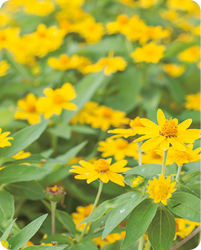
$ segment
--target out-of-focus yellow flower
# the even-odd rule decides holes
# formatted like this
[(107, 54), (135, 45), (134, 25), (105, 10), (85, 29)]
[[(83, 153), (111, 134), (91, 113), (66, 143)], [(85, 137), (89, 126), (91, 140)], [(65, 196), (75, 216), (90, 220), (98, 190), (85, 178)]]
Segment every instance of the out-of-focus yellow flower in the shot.
[(60, 115), (62, 111), (62, 109), (75, 110), (77, 109), (77, 106), (73, 103), (69, 102), (72, 100), (76, 97), (76, 93), (73, 86), (69, 83), (65, 83), (60, 89), (52, 90), (54, 89), (48, 88), (44, 89), (44, 93), (47, 97), (42, 97), (38, 99), (37, 107), (40, 112), (44, 114), (45, 119), (49, 119), (53, 114)]
[(110, 158), (106, 160), (104, 159), (100, 159), (96, 161), (92, 164), (83, 160), (79, 162), (81, 166), (72, 166), (72, 169), (68, 171), (71, 172), (78, 174), (74, 177), (77, 179), (83, 180), (87, 180), (88, 184), (98, 179), (100, 179), (103, 183), (107, 183), (111, 181), (121, 186), (125, 186), (125, 184), (123, 180), (124, 179), (122, 175), (118, 173), (122, 173), (130, 169), (131, 168), (125, 168), (123, 167), (127, 164), (127, 160), (121, 160), (111, 165), (110, 166), (112, 159)]
[(6, 60), (2, 60), (0, 63), (0, 77), (7, 75), (7, 72), (10, 67), (10, 66), (7, 62)]
[(6, 11), (0, 10), (0, 26), (1, 28), (5, 26), (11, 22), (11, 17), (10, 16)]
[[(82, 231), (84, 228), (86, 224), (87, 223), (84, 223), (78, 226), (79, 222), (80, 223), (89, 216), (93, 207), (93, 204), (89, 204), (91, 205), (85, 206), (87, 207), (79, 206), (75, 209), (78, 211), (71, 214), (73, 220), (75, 224), (77, 229)], [(89, 230), (89, 226), (88, 225), (87, 230)]]
[(105, 75), (109, 76), (110, 75), (113, 73), (116, 73), (117, 71), (121, 71), (125, 70), (127, 64), (125, 60), (121, 57), (115, 57), (111, 58), (109, 57), (107, 58), (101, 58), (96, 64), (92, 65), (86, 67), (85, 71), (88, 73), (94, 72), (98, 72), (102, 70), (104, 67), (104, 71)]
[(193, 36), (191, 34), (187, 33), (182, 33), (180, 34), (179, 34), (178, 38), (174, 41), (176, 42), (181, 41), (187, 43), (191, 42), (192, 40), (193, 42)]
[(31, 0), (33, 1), (24, 1), (24, 6), (25, 10), (27, 13), (41, 16), (45, 16), (51, 13), (54, 9), (54, 5), (52, 1), (46, 0), (41, 1), (35, 0)]
[[(26, 244), (26, 246), (33, 246), (34, 244), (30, 241), (29, 240)], [(24, 245), (23, 247), (20, 248), (23, 249), (24, 249)]]
[(120, 234), (116, 233), (108, 235), (103, 239), (101, 238), (103, 237), (97, 237), (92, 239), (92, 242), (93, 240), (98, 247), (99, 245), (100, 250), (101, 249), (107, 244), (111, 244), (117, 241), (118, 240), (122, 239), (122, 236)]
[(87, 103), (82, 110), (73, 117), (71, 121), (71, 124), (75, 124), (79, 123), (81, 124), (90, 123), (93, 118), (94, 120), (94, 112), (97, 108), (98, 107), (98, 103), (94, 102), (91, 102), (91, 101)]
[(39, 123), (41, 119), (40, 118), (40, 113), (37, 106), (38, 99), (36, 98), (34, 94), (31, 93), (22, 99), (18, 100), (17, 105), (17, 110), (15, 113), (14, 118), (16, 119), (25, 120), (29, 121), (27, 122), (32, 125), (33, 124)]
[(144, 182), (144, 178), (140, 176), (136, 176), (138, 177), (134, 177), (131, 181), (131, 186), (134, 188), (136, 188)]
[(141, 147), (141, 150), (144, 151), (150, 150), (159, 146), (165, 152), (170, 146), (170, 145), (174, 146), (180, 151), (186, 150), (186, 147), (184, 143), (193, 143), (195, 140), (200, 138), (200, 129), (188, 129), (192, 122), (192, 119), (188, 119), (184, 121), (178, 125), (178, 119), (173, 119), (167, 120), (162, 110), (158, 108), (157, 115), (157, 119), (159, 126), (146, 118), (142, 118), (141, 123), (146, 127), (136, 128), (136, 133), (145, 135), (137, 139), (135, 142), (142, 141), (148, 139)]
[(62, 7), (66, 8), (67, 7), (78, 7), (82, 6), (82, 4), (86, 1), (84, 0), (72, 0), (74, 1), (70, 0), (56, 0), (58, 4)]
[(174, 240), (175, 240), (178, 238), (176, 237), (185, 238), (194, 230), (194, 228), (200, 225), (200, 223), (196, 222), (192, 222), (186, 219), (180, 218), (175, 218), (176, 226), (176, 232)]
[(139, 62), (154, 63), (158, 63), (163, 56), (163, 52), (165, 51), (165, 46), (161, 45), (156, 45), (156, 44), (152, 42), (150, 43), (145, 45), (141, 48), (137, 48), (135, 51), (131, 53), (131, 56), (134, 60), (134, 62)]
[(32, 74), (35, 75), (39, 75), (41, 72), (41, 68), (39, 64), (37, 65), (38, 64), (34, 65), (31, 69)]
[(151, 6), (156, 4), (159, 1), (157, 0), (141, 0), (137, 1), (133, 0), (118, 0), (122, 3), (127, 5), (131, 7), (138, 7), (146, 9), (151, 7)]
[(167, 1), (167, 5), (170, 9), (177, 10), (182, 10), (187, 11), (191, 9), (193, 4), (192, 2), (194, 1), (190, 0), (169, 0)]
[(19, 28), (6, 28), (1, 30), (0, 31), (0, 51), (3, 48), (10, 48), (10, 46), (12, 46), (17, 40), (18, 42), (19, 36), (20, 31)]
[(201, 25), (199, 25), (197, 26), (192, 28), (192, 33), (195, 35), (200, 36), (201, 32)]
[(128, 25), (129, 21), (129, 17), (127, 15), (123, 14), (121, 16), (120, 14), (117, 18), (115, 22), (113, 22), (107, 23), (106, 28), (107, 28), (107, 32), (110, 34), (112, 34), (120, 32)]
[(165, 19), (171, 21), (175, 21), (178, 17), (178, 13), (174, 10), (164, 10), (160, 12), (160, 16)]
[(148, 181), (150, 185), (146, 186), (148, 189), (147, 193), (150, 194), (150, 198), (154, 199), (154, 203), (158, 203), (161, 202), (165, 205), (167, 205), (167, 199), (169, 199), (172, 195), (173, 192), (177, 190), (173, 188), (175, 187), (176, 182), (169, 183), (171, 182), (171, 176), (169, 176), (166, 180), (163, 174), (161, 174), (158, 180), (155, 176), (154, 178), (151, 182), (151, 180)]
[(30, 156), (32, 154), (29, 152), (24, 152), (23, 150), (21, 151), (11, 157), (14, 158), (18, 160), (20, 159), (24, 159)]
[(195, 46), (191, 47), (180, 53), (178, 57), (180, 61), (183, 61), (191, 63), (196, 62), (199, 60), (200, 56), (200, 47), (198, 46)]
[[(176, 148), (174, 146), (170, 147), (170, 148), (168, 152), (167, 160), (167, 164), (172, 164), (175, 162), (178, 166), (182, 166), (187, 163), (192, 162), (196, 162), (200, 160), (201, 160), (201, 155), (200, 153), (201, 149), (200, 147), (193, 150), (193, 144), (190, 144), (186, 146), (186, 150), (184, 151), (180, 151)], [(162, 158), (163, 152), (162, 150), (157, 150), (157, 153), (161, 155)]]
[(191, 94), (186, 96), (186, 101), (185, 105), (186, 109), (190, 110), (193, 109), (193, 110), (197, 110), (201, 111), (201, 94), (200, 92), (196, 94)]
[(100, 141), (99, 144), (98, 151), (103, 152), (101, 156), (105, 158), (113, 155), (116, 161), (124, 159), (127, 156), (132, 157), (136, 157), (137, 154), (138, 156), (138, 148), (136, 143), (129, 143), (125, 140), (121, 138), (115, 140), (111, 139), (107, 139), (106, 141)]
[(11, 132), (6, 132), (2, 133), (2, 129), (0, 127), (0, 147), (3, 148), (7, 146), (11, 146), (11, 143), (7, 140), (13, 140), (13, 138), (11, 137), (7, 137), (10, 133)]
[(164, 64), (163, 67), (164, 71), (169, 75), (172, 77), (176, 78), (180, 76), (184, 73), (185, 69), (185, 66), (181, 66), (174, 64)]
[(108, 133), (118, 134), (110, 137), (111, 139), (113, 138), (117, 138), (122, 137), (127, 138), (131, 136), (135, 136), (137, 133), (135, 132), (135, 128), (138, 127), (144, 127), (144, 125), (140, 122), (140, 118), (138, 115), (135, 119), (131, 120), (129, 124), (130, 126), (130, 128), (128, 129), (119, 129), (109, 130)]
[[(148, 164), (153, 163), (158, 164), (162, 164), (163, 158), (163, 154), (162, 156), (158, 153), (157, 149), (153, 149), (151, 150), (145, 151), (142, 155), (142, 164)], [(137, 155), (137, 159), (138, 161), (138, 157)]]
[(110, 126), (119, 127), (121, 126), (125, 119), (125, 113), (120, 111), (114, 110), (111, 108), (104, 106), (99, 106), (98, 108), (94, 110), (94, 116), (89, 120), (89, 124), (94, 128), (100, 128), (104, 131), (106, 131)]

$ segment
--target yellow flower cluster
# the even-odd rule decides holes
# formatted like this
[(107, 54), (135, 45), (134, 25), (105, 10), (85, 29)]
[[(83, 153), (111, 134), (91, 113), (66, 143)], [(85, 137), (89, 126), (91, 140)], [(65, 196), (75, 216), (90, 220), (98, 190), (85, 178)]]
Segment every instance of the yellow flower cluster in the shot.
[(22, 99), (18, 101), (17, 105), (18, 107), (14, 117), (16, 119), (27, 120), (29, 124), (34, 124), (39, 123), (41, 119), (40, 116), (42, 114), (44, 115), (45, 119), (49, 119), (53, 114), (60, 115), (62, 111), (62, 109), (74, 110), (77, 108), (76, 105), (70, 102), (72, 100), (76, 97), (76, 94), (73, 86), (69, 83), (65, 83), (60, 89), (52, 90), (54, 89), (48, 88), (44, 89), (44, 91), (45, 97), (42, 97), (38, 98), (34, 96), (35, 95), (31, 93)]
[(200, 92), (196, 94), (191, 94), (186, 96), (186, 101), (185, 105), (186, 109), (191, 110), (191, 109), (200, 111), (201, 109), (201, 94)]

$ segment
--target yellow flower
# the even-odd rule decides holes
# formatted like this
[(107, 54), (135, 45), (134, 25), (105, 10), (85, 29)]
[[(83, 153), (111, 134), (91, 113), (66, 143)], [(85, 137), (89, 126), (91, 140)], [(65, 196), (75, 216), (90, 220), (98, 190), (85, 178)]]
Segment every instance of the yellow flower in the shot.
[[(80, 223), (89, 216), (93, 207), (93, 204), (89, 204), (91, 205), (85, 206), (87, 207), (79, 206), (75, 209), (78, 211), (71, 214), (73, 220), (75, 224), (77, 229), (81, 231), (83, 230), (86, 224), (87, 223), (84, 223), (78, 226), (79, 222)], [(87, 232), (89, 229), (89, 225), (87, 228)]]
[(192, 119), (188, 119), (184, 121), (180, 124), (178, 126), (178, 121), (176, 118), (174, 119), (167, 120), (162, 110), (158, 109), (157, 115), (158, 125), (149, 120), (145, 118), (141, 118), (141, 123), (146, 127), (142, 128), (136, 128), (136, 132), (139, 134), (143, 134), (145, 135), (139, 138), (134, 142), (141, 141), (148, 139), (140, 148), (144, 151), (155, 148), (158, 146), (163, 150), (167, 150), (170, 146), (170, 144), (174, 146), (179, 150), (182, 151), (186, 149), (186, 147), (183, 143), (193, 143), (195, 140), (200, 138), (200, 130), (198, 129), (187, 129), (191, 124), (192, 123)]
[(154, 63), (158, 63), (163, 56), (163, 52), (165, 51), (165, 46), (161, 45), (156, 45), (156, 44), (152, 42), (150, 43), (145, 45), (141, 48), (137, 48), (134, 52), (131, 53), (131, 57), (135, 58), (134, 59), (134, 62), (139, 62)]
[[(52, 243), (41, 243), (40, 245), (54, 246), (56, 245)], [(47, 234), (44, 234), (43, 239), (46, 239), (47, 238)]]
[(200, 92), (196, 94), (191, 94), (186, 96), (186, 101), (185, 105), (186, 109), (191, 110), (191, 109), (200, 111), (201, 109), (201, 94)]
[[(183, 164), (185, 164), (189, 162), (193, 162), (200, 161), (201, 159), (201, 154), (199, 154), (201, 150), (201, 148), (200, 147), (193, 150), (193, 144), (190, 144), (186, 146), (186, 150), (185, 151), (181, 151), (176, 148), (173, 146), (169, 148), (167, 159), (167, 164), (171, 165), (172, 164), (175, 162), (178, 166), (183, 166)], [(158, 154), (162, 155), (161, 156), (161, 158), (163, 154), (162, 150), (156, 150)]]
[(91, 118), (89, 122), (93, 128), (100, 128), (104, 131), (105, 131), (111, 126), (117, 127), (121, 126), (125, 119), (125, 113), (120, 111), (114, 110), (111, 108), (104, 106), (100, 106), (96, 109), (94, 110), (94, 114)]
[(100, 141), (99, 144), (98, 151), (104, 152), (101, 154), (103, 155), (101, 156), (105, 158), (113, 155), (116, 161), (124, 159), (127, 156), (132, 157), (136, 157), (137, 154), (138, 156), (138, 148), (136, 143), (129, 143), (125, 140), (121, 138), (118, 139), (114, 140), (110, 139), (105, 140), (107, 141)]
[(116, 233), (108, 235), (103, 239), (101, 238), (103, 237), (97, 237), (92, 239), (99, 248), (100, 249), (102, 249), (104, 245), (105, 246), (107, 244), (111, 244), (117, 241), (118, 240), (122, 239), (122, 236), (120, 234)]
[(131, 180), (131, 185), (134, 189), (135, 188), (142, 184), (144, 181), (143, 177), (139, 176), (135, 177)]
[(13, 45), (17, 40), (18, 42), (19, 36), (20, 31), (19, 28), (7, 28), (5, 29), (0, 30), (0, 51), (3, 48), (10, 48), (10, 46), (14, 46)]
[(30, 156), (32, 154), (29, 152), (24, 152), (23, 150), (19, 152), (13, 156), (11, 157), (16, 159), (18, 160), (21, 159), (24, 159)]
[(140, 0), (139, 3), (139, 7), (146, 9), (151, 7), (153, 5), (157, 4), (158, 0)]
[(31, 1), (24, 1), (24, 7), (26, 12), (30, 14), (33, 14), (41, 16), (45, 16), (49, 14), (54, 10), (54, 6), (52, 2), (48, 0), (46, 1), (41, 1), (33, 0)]
[(185, 66), (181, 66), (174, 64), (164, 64), (163, 67), (164, 71), (169, 75), (172, 77), (176, 78), (183, 74), (185, 70)]
[(163, 174), (161, 174), (158, 180), (155, 176), (154, 178), (151, 182), (151, 180), (147, 181), (149, 182), (149, 186), (146, 186), (148, 189), (147, 193), (150, 194), (150, 198), (154, 199), (154, 202), (157, 203), (161, 202), (165, 205), (167, 205), (167, 199), (169, 199), (172, 195), (173, 192), (177, 190), (173, 188), (175, 187), (176, 182), (169, 183), (171, 182), (171, 176), (169, 176), (166, 180)]
[(137, 134), (135, 130), (136, 127), (144, 127), (144, 126), (140, 121), (140, 117), (138, 116), (133, 120), (131, 120), (129, 124), (130, 126), (130, 128), (128, 129), (119, 129), (109, 130), (108, 133), (118, 134), (110, 137), (111, 139), (114, 138), (124, 137), (127, 138), (131, 136), (135, 136)]
[[(162, 164), (163, 157), (163, 153), (162, 155), (158, 153), (157, 149), (153, 149), (149, 150), (143, 153), (142, 156), (142, 163), (145, 164), (155, 163), (156, 164)], [(138, 154), (136, 159), (138, 160)]]
[(194, 229), (196, 227), (200, 225), (200, 223), (196, 222), (192, 222), (186, 219), (180, 218), (175, 218), (176, 226), (176, 232), (174, 240), (176, 240), (178, 236), (181, 238), (186, 238)]
[(74, 110), (78, 109), (76, 105), (70, 102), (72, 100), (76, 97), (76, 93), (73, 86), (69, 83), (65, 83), (60, 89), (52, 90), (54, 89), (48, 88), (44, 89), (44, 93), (47, 97), (41, 97), (38, 101), (37, 105), (40, 112), (45, 114), (44, 115), (45, 119), (49, 119), (53, 114), (60, 115), (62, 111), (62, 109)]
[(112, 34), (120, 32), (128, 25), (129, 21), (129, 17), (127, 15), (123, 14), (121, 16), (120, 14), (117, 18), (115, 22), (111, 22), (106, 25), (107, 30), (108, 34)]
[(167, 3), (167, 4), (170, 9), (177, 10), (182, 10), (187, 11), (191, 9), (193, 4), (193, 1), (191, 0), (168, 0)]
[(2, 60), (0, 63), (0, 77), (5, 76), (6, 75), (8, 70), (10, 67), (10, 65), (5, 61), (7, 60)]
[[(8, 242), (6, 240), (2, 240), (1, 242), (0, 240), (1, 245), (3, 248), (4, 249), (9, 249), (9, 247), (10, 247)], [(1, 249), (2, 249), (2, 248), (1, 247)]]
[(178, 13), (176, 11), (172, 10), (165, 10), (164, 12), (164, 10), (160, 12), (160, 16), (165, 19), (171, 21), (175, 21), (178, 17)]
[(37, 107), (37, 104), (38, 100), (35, 96), (35, 95), (31, 93), (22, 99), (18, 100), (17, 105), (18, 106), (14, 116), (15, 119), (25, 120), (29, 121), (27, 122), (32, 125), (33, 124), (39, 123), (41, 119), (40, 118), (40, 113)]
[(179, 60), (191, 63), (196, 62), (200, 59), (200, 47), (198, 46), (193, 46), (182, 52), (178, 55)]
[(11, 18), (10, 15), (3, 10), (0, 10), (0, 28), (1, 28), (7, 25), (11, 22)]
[(11, 137), (7, 137), (10, 133), (11, 132), (6, 132), (2, 133), (2, 129), (0, 127), (0, 147), (5, 148), (3, 147), (10, 146), (11, 146), (11, 143), (7, 140), (12, 140), (15, 139)]
[(94, 181), (95, 180), (100, 179), (103, 183), (107, 183), (110, 181), (109, 180), (121, 186), (125, 186), (123, 179), (124, 179), (122, 175), (117, 173), (122, 173), (130, 169), (131, 168), (124, 168), (124, 167), (127, 163), (127, 161), (125, 160), (118, 161), (110, 166), (112, 159), (110, 158), (106, 160), (104, 159), (100, 159), (96, 161), (92, 164), (88, 162), (84, 161), (80, 161), (79, 164), (83, 167), (77, 166), (72, 166), (72, 168), (75, 168), (68, 171), (71, 172), (79, 174), (75, 176), (76, 179), (80, 179), (82, 180), (86, 179), (88, 184)]

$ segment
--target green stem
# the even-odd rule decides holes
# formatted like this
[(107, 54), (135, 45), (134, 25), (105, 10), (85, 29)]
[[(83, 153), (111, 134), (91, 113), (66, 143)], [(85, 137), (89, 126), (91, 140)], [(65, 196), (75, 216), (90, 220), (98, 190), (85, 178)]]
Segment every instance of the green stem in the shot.
[(55, 233), (55, 212), (56, 210), (57, 202), (52, 202), (51, 200), (51, 208), (52, 212), (51, 210), (52, 218), (52, 235), (56, 234)]
[(162, 174), (165, 175), (166, 162), (167, 160), (168, 150), (167, 150), (165, 151), (164, 152), (163, 156), (162, 169)]
[(142, 142), (137, 142), (138, 150), (138, 161), (140, 167), (142, 164), (142, 155), (141, 146)]
[[(97, 205), (102, 191), (103, 183), (102, 181), (99, 181), (99, 187), (95, 200), (91, 211), (90, 214), (93, 212)], [(86, 224), (82, 232), (78, 241), (79, 242), (80, 242), (84, 235), (89, 224), (90, 223), (86, 223)]]
[(138, 250), (143, 250), (144, 242), (144, 234), (140, 239), (139, 245), (138, 246)]
[(151, 244), (149, 240), (148, 240), (146, 245), (145, 250), (150, 250), (151, 246)]
[(178, 170), (176, 176), (176, 180), (177, 182), (182, 169), (182, 166), (178, 166)]

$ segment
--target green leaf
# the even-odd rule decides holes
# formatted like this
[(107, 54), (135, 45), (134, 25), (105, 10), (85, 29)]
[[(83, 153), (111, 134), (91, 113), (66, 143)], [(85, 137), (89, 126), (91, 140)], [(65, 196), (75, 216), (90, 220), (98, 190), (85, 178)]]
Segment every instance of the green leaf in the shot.
[(13, 111), (9, 111), (9, 109), (5, 108), (1, 108), (0, 111), (0, 127), (2, 128), (9, 124), (13, 119), (14, 115), (14, 109)]
[(46, 238), (41, 240), (40, 242), (47, 243), (51, 243), (53, 240), (53, 242), (55, 241), (59, 244), (72, 244), (72, 240), (66, 235), (57, 234), (55, 235), (51, 235)]
[[(53, 246), (45, 245), (41, 245), (37, 246), (37, 245), (35, 246), (30, 246), (26, 247), (26, 250), (61, 250), (66, 248), (66, 245)], [(13, 250), (12, 248), (11, 250)]]
[(134, 209), (128, 219), (126, 226), (126, 235), (122, 245), (123, 248), (128, 246), (132, 244), (138, 240), (146, 231), (148, 227), (155, 215), (157, 210), (157, 204), (152, 201), (154, 200), (150, 199), (146, 199), (135, 208)]
[(179, 188), (181, 191), (189, 193), (195, 195), (199, 198), (201, 198), (200, 189), (200, 183), (195, 183), (197, 184), (185, 185), (180, 185)]
[(73, 221), (71, 216), (67, 213), (63, 211), (57, 210), (56, 212), (56, 216), (57, 218), (63, 225), (68, 231), (74, 235), (75, 235), (79, 232), (76, 229), (76, 227)]
[(197, 197), (189, 193), (181, 192), (175, 192), (177, 193), (173, 193), (172, 197), (167, 200), (167, 204), (169, 209), (174, 213), (188, 220), (196, 222), (200, 222), (200, 199)]
[(94, 129), (88, 126), (82, 125), (73, 125), (75, 126), (71, 126), (71, 131), (83, 134), (92, 135), (96, 135), (98, 134), (98, 130), (96, 129)]
[(28, 181), (26, 182), (19, 182), (10, 184), (5, 186), (5, 190), (16, 196), (18, 196), (25, 199), (33, 200), (37, 200), (45, 198), (45, 195), (43, 191), (44, 190), (43, 188), (38, 182), (34, 181)]
[(14, 155), (25, 148), (33, 142), (38, 139), (47, 126), (49, 122), (49, 120), (48, 120), (41, 122), (41, 123), (30, 126), (27, 127), (17, 132), (13, 135), (11, 136), (15, 139), (12, 141), (11, 142), (11, 146), (3, 148), (0, 153), (0, 158), (5, 157), (13, 156)]
[(54, 135), (68, 140), (69, 138), (70, 140), (71, 134), (71, 127), (68, 125), (64, 123), (59, 124), (57, 127), (53, 128), (50, 128), (48, 131), (52, 134)]
[(5, 230), (9, 225), (13, 219), (14, 213), (14, 201), (13, 196), (9, 193), (5, 191), (0, 191), (0, 230), (4, 232)]
[(6, 240), (9, 235), (14, 223), (16, 219), (14, 219), (8, 227), (0, 238), (0, 240)]
[(14, 164), (6, 166), (4, 169), (1, 170), (0, 179), (0, 184), (11, 183), (25, 181), (29, 181), (41, 178), (42, 177), (43, 177), (50, 172), (50, 170), (33, 166), (23, 165), (17, 165)]
[[(179, 104), (180, 105), (182, 105), (184, 103), (185, 99), (185, 92), (183, 88), (183, 87), (180, 82), (172, 78), (168, 77), (168, 81), (167, 88), (168, 88), (171, 95), (175, 102)], [(191, 117), (190, 115), (188, 118)]]
[(98, 73), (90, 74), (82, 78), (76, 85), (75, 89), (77, 96), (73, 101), (73, 103), (77, 105), (77, 110), (75, 111), (70, 111), (64, 110), (63, 113), (63, 122), (66, 123), (70, 121), (75, 114), (77, 114), (83, 107), (92, 97), (94, 94), (104, 81), (108, 79), (104, 74), (102, 70), (100, 73)]
[(38, 230), (41, 226), (44, 220), (46, 219), (47, 215), (47, 214), (41, 216), (40, 217), (33, 221), (25, 227), (17, 234), (15, 236), (8, 240), (9, 245), (13, 246), (12, 247), (11, 249), (13, 250), (17, 250), (21, 248), (22, 246), (26, 244), (26, 243)]
[(88, 239), (86, 240), (85, 240), (81, 242), (74, 246), (72, 246), (69, 248), (67, 249), (70, 250), (98, 250), (98, 248), (94, 242)]
[(153, 250), (168, 250), (175, 236), (176, 228), (176, 223), (174, 217), (166, 208), (161, 206), (158, 210), (148, 229), (148, 237), (152, 246)]
[(99, 205), (97, 209), (90, 214), (90, 216), (89, 216), (83, 221), (79, 224), (85, 223), (92, 222), (97, 220), (100, 219), (100, 218), (111, 210), (115, 208), (120, 204), (124, 202), (135, 198), (135, 199), (142, 195), (141, 194), (141, 193), (137, 191), (130, 191), (130, 192), (123, 194), (111, 200), (108, 200)]
[[(157, 164), (147, 164), (145, 165), (134, 167), (131, 169), (125, 172), (124, 174), (126, 174), (125, 178), (126, 184), (127, 182), (130, 186), (130, 180), (134, 177), (132, 176), (126, 176), (129, 175), (139, 175), (152, 180), (154, 178), (152, 177), (159, 176), (161, 173), (161, 169), (162, 169), (161, 165)], [(169, 175), (168, 170), (167, 168), (166, 170), (166, 176), (168, 176)]]
[(137, 197), (127, 200), (119, 205), (113, 210), (109, 216), (108, 220), (106, 222), (105, 229), (103, 232), (102, 238), (104, 238), (121, 222), (128, 216), (135, 207), (148, 197), (148, 194), (144, 194), (146, 195), (141, 195)]
[(178, 118), (180, 121), (185, 121), (183, 120), (189, 119), (189, 116), (193, 121), (195, 123), (199, 123), (200, 121), (200, 111), (191, 110), (189, 111), (182, 111)]

